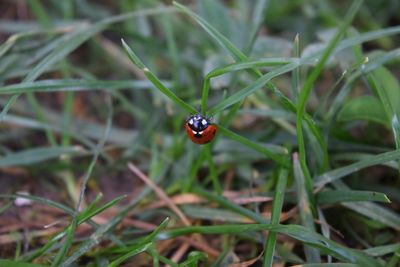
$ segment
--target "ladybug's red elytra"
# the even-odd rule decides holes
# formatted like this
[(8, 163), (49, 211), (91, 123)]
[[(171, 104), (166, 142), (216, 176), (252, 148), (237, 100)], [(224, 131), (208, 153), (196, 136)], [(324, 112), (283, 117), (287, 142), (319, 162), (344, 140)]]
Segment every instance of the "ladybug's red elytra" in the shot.
[(217, 130), (217, 129), (216, 125), (212, 124), (209, 118), (206, 117), (200, 114), (190, 116), (185, 123), (185, 127), (187, 134), (191, 140), (192, 141), (197, 144), (204, 144), (208, 143), (213, 140), (216, 134)]

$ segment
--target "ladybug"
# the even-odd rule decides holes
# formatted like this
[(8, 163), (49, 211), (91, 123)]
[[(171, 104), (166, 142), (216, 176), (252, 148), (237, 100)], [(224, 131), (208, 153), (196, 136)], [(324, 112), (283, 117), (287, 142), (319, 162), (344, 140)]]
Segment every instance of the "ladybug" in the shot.
[(185, 127), (187, 134), (191, 140), (192, 141), (197, 144), (204, 144), (208, 143), (213, 140), (216, 134), (217, 130), (217, 129), (216, 125), (212, 124), (210, 119), (200, 114), (190, 116), (185, 123)]

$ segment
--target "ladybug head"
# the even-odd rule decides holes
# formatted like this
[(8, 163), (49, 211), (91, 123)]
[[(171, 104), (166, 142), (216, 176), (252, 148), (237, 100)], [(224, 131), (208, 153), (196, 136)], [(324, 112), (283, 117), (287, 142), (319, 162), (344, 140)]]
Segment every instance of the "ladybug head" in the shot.
[(206, 129), (210, 124), (210, 120), (204, 116), (200, 115), (201, 114), (197, 114), (189, 117), (187, 121), (188, 126), (194, 131), (196, 132), (200, 132)]

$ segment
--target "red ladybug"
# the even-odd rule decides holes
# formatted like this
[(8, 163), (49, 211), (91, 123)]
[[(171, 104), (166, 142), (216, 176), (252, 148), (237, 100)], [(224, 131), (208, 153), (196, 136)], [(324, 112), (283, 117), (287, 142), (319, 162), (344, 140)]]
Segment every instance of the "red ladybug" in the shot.
[(203, 116), (200, 114), (190, 116), (186, 121), (185, 124), (185, 128), (187, 133), (189, 137), (194, 143), (199, 144), (204, 144), (208, 143), (213, 140), (215, 136), (217, 131), (217, 127), (213, 124), (211, 122), (207, 117)]

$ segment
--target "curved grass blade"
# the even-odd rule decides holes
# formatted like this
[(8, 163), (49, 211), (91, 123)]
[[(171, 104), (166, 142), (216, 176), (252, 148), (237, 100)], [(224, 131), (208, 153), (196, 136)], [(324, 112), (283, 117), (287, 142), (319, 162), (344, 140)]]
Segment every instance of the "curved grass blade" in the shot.
[(216, 202), (220, 205), (241, 215), (251, 219), (259, 223), (268, 224), (269, 222), (268, 220), (264, 218), (260, 215), (250, 210), (236, 204), (223, 197), (209, 192), (199, 187), (192, 187), (192, 192), (201, 196), (210, 201)]
[(205, 20), (196, 14), (191, 11), (191, 10), (180, 4), (175, 1), (173, 1), (173, 5), (177, 7), (200, 24), (205, 31), (212, 36), (214, 40), (215, 40), (224, 48), (231, 53), (232, 56), (234, 57), (236, 61), (243, 61), (247, 59), (247, 56), (233, 45), (227, 38), (220, 33)]
[(5, 267), (44, 267), (45, 265), (36, 264), (25, 262), (10, 260), (4, 259), (0, 259), (0, 266)]
[[(280, 220), (280, 216), (284, 201), (284, 195), (287, 182), (288, 178), (288, 174), (287, 170), (283, 169), (280, 171), (275, 190), (270, 223), (272, 225), (278, 225)], [(264, 246), (264, 254), (263, 267), (268, 267), (268, 266), (272, 267), (276, 241), (277, 237), (277, 233), (273, 232), (269, 232), (267, 239)]]
[[(297, 200), (300, 216), (301, 224), (312, 232), (317, 232), (314, 224), (313, 207), (310, 200), (310, 197), (307, 191), (306, 184), (306, 179), (300, 164), (297, 153), (293, 153), (293, 171), (295, 180), (296, 188)], [(321, 256), (318, 250), (305, 246), (304, 251), (307, 261), (308, 262), (318, 263), (321, 262)]]
[(342, 261), (350, 263), (354, 263), (360, 266), (367, 267), (383, 267), (380, 263), (373, 258), (360, 251), (348, 248), (322, 236), (300, 225), (282, 225), (260, 224), (233, 224), (229, 225), (207, 226), (194, 226), (174, 229), (163, 232), (158, 235), (157, 239), (161, 240), (173, 238), (178, 236), (187, 235), (195, 233), (208, 234), (235, 234), (247, 232), (268, 230), (271, 231), (289, 236), (305, 244), (318, 249), (323, 253), (330, 255)]
[(317, 194), (316, 199), (318, 204), (329, 204), (345, 202), (373, 201), (378, 202), (386, 203), (390, 203), (390, 201), (386, 195), (382, 193), (369, 191), (344, 190), (331, 190), (327, 191), (324, 191)]
[(313, 183), (309, 170), (307, 166), (305, 144), (303, 134), (303, 118), (305, 111), (305, 107), (310, 94), (314, 84), (318, 77), (322, 71), (325, 64), (339, 42), (340, 39), (347, 29), (349, 25), (355, 16), (362, 3), (362, 0), (355, 0), (351, 6), (344, 19), (343, 23), (342, 23), (334, 36), (329, 42), (317, 64), (313, 70), (307, 78), (301, 91), (299, 97), (297, 108), (296, 126), (297, 130), (297, 136), (299, 155), (300, 165), (303, 172), (305, 176), (305, 184), (307, 192), (311, 206), (315, 205), (312, 192)]
[(245, 52), (247, 53), (251, 51), (253, 47), (257, 37), (257, 33), (259, 30), (261, 25), (264, 20), (265, 15), (270, 2), (270, 0), (257, 0), (255, 4), (253, 9), (252, 20), (252, 24), (253, 24), (250, 32), (248, 42), (245, 48)]
[(24, 194), (0, 194), (0, 198), (6, 198), (10, 199), (21, 198), (25, 198), (36, 202), (42, 204), (50, 206), (63, 211), (64, 212), (70, 215), (74, 214), (74, 210), (60, 203), (53, 201), (49, 199), (36, 196), (32, 195)]
[(64, 155), (80, 155), (83, 151), (82, 147), (76, 146), (70, 146), (66, 147), (48, 147), (28, 149), (18, 152), (8, 154), (0, 159), (0, 167), (21, 166), (34, 164), (52, 159), (60, 157)]
[(243, 70), (247, 70), (259, 67), (278, 66), (296, 62), (300, 61), (298, 59), (288, 58), (266, 58), (268, 59), (254, 60), (248, 60), (244, 62), (235, 63), (227, 65), (227, 66), (215, 69), (210, 72), (205, 76), (204, 81), (202, 93), (202, 99), (201, 106), (202, 114), (207, 114), (207, 104), (208, 96), (210, 88), (210, 80), (215, 77), (220, 76), (227, 73), (232, 72)]
[(344, 202), (340, 204), (373, 220), (377, 221), (398, 231), (400, 231), (400, 216), (396, 213), (375, 203), (367, 202), (360, 202), (356, 204), (348, 202)]
[(394, 253), (399, 250), (400, 250), (400, 243), (396, 243), (394, 244), (386, 245), (365, 249), (364, 252), (369, 255), (376, 257), (383, 256), (389, 254)]
[(130, 248), (128, 249), (132, 251), (130, 251), (112, 262), (107, 266), (110, 267), (115, 267), (127, 259), (137, 254), (145, 251), (150, 248), (153, 244), (153, 241), (155, 238), (160, 232), (166, 228), (169, 222), (169, 218), (167, 217), (152, 233), (148, 235), (144, 238), (137, 244)]
[(147, 243), (145, 244), (141, 244), (134, 247), (136, 248), (131, 249), (131, 251), (129, 253), (125, 254), (112, 262), (108, 265), (106, 266), (109, 267), (116, 267), (120, 265), (123, 262), (131, 257), (132, 257), (143, 252), (144, 252), (152, 247), (154, 245), (151, 243)]
[[(63, 59), (69, 54), (83, 43), (106, 28), (111, 24), (123, 21), (134, 17), (152, 15), (174, 11), (172, 9), (163, 7), (163, 8), (145, 10), (141, 10), (138, 12), (132, 12), (104, 19), (94, 24), (79, 24), (74, 31), (67, 33), (60, 37), (55, 41), (49, 44), (51, 47), (51, 52), (40, 61), (28, 74), (23, 81), (26, 82), (31, 82), (35, 80), (49, 68)], [(10, 98), (0, 114), (0, 121), (2, 121), (4, 117), (8, 112), (11, 107), (19, 97), (19, 93)]]
[(187, 258), (188, 259), (184, 261), (177, 266), (182, 267), (194, 267), (201, 266), (200, 263), (203, 262), (204, 262), (204, 266), (208, 266), (208, 259), (207, 254), (197, 251), (193, 251), (191, 252), (190, 252)]
[(56, 92), (92, 90), (111, 90), (130, 89), (128, 88), (137, 89), (142, 89), (154, 87), (147, 81), (128, 80), (124, 81), (110, 81), (88, 80), (63, 79), (61, 80), (43, 80), (31, 82), (26, 82), (15, 84), (7, 85), (0, 88), (0, 95), (16, 94), (38, 92)]
[(78, 201), (72, 221), (67, 231), (66, 239), (62, 247), (57, 254), (56, 257), (52, 263), (52, 266), (59, 266), (63, 260), (66, 256), (72, 244), (75, 231), (78, 225), (79, 215), (79, 210), (84, 197), (84, 194), (86, 190), (86, 185), (92, 173), (97, 162), (97, 160), (106, 142), (112, 123), (113, 108), (110, 97), (108, 102), (109, 108), (106, 126), (103, 136), (96, 147), (94, 154), (90, 163), (87, 169), (81, 185), (80, 193)]
[[(83, 223), (88, 222), (97, 229), (97, 224), (91, 222), (91, 218), (95, 216), (105, 210), (113, 206), (126, 197), (127, 196), (123, 195), (112, 200), (99, 207), (93, 207), (91, 210), (88, 206), (83, 212), (78, 215), (78, 219), (77, 226)], [(63, 231), (59, 233), (50, 240), (43, 246), (39, 249), (25, 258), (30, 261), (44, 254), (50, 250), (56, 242), (63, 238), (68, 233), (69, 227)], [(68, 207), (70, 216), (71, 214), (73, 217), (76, 212)], [(95, 201), (90, 205), (92, 206)]]
[(396, 148), (400, 150), (400, 129), (399, 125), (400, 117), (400, 86), (397, 80), (385, 67), (380, 67), (373, 72), (367, 75), (367, 79), (370, 85), (375, 92), (379, 98), (382, 104), (386, 114), (388, 121), (392, 127)]
[(361, 266), (357, 264), (345, 263), (320, 263), (316, 264), (310, 263), (311, 264), (306, 264), (296, 265), (290, 266), (293, 267), (359, 267)]
[(238, 142), (253, 149), (269, 158), (270, 158), (278, 163), (282, 166), (288, 168), (290, 165), (288, 158), (286, 155), (278, 154), (276, 152), (272, 151), (266, 147), (261, 145), (233, 132), (226, 128), (221, 125), (217, 124), (219, 132), (223, 134), (229, 138)]
[(322, 187), (327, 184), (339, 179), (345, 176), (358, 171), (364, 168), (384, 163), (389, 161), (396, 160), (400, 160), (400, 150), (392, 151), (375, 155), (370, 157), (367, 159), (359, 161), (350, 165), (333, 170), (325, 173), (314, 178), (314, 183), (316, 187)]
[(300, 63), (294, 62), (283, 66), (273, 70), (262, 76), (252, 83), (246, 87), (238, 91), (232, 95), (227, 98), (223, 100), (213, 107), (209, 109), (208, 113), (215, 114), (220, 112), (228, 107), (237, 103), (241, 101), (251, 94), (264, 86), (268, 83), (274, 78), (283, 74), (291, 71), (298, 67)]
[(170, 90), (166, 87), (163, 84), (142, 62), (132, 50), (125, 42), (122, 38), (121, 40), (122, 44), (130, 59), (133, 63), (134, 64), (142, 70), (147, 78), (153, 83), (155, 87), (159, 90), (172, 101), (183, 109), (192, 114), (195, 114), (199, 112), (196, 109), (192, 107), (177, 96)]

